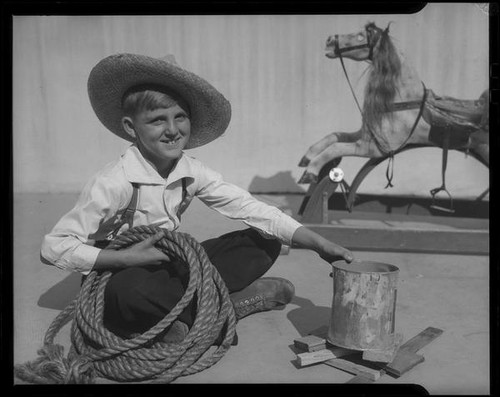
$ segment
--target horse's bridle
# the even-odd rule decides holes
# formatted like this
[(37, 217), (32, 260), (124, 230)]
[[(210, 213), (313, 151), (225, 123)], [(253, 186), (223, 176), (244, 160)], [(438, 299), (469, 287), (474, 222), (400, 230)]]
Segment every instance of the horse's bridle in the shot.
[(359, 49), (369, 48), (369, 54), (367, 59), (372, 60), (373, 54), (373, 50), (383, 32), (383, 30), (377, 27), (368, 26), (365, 27), (366, 37), (366, 43), (361, 44), (357, 45), (340, 48), (339, 43), (339, 36), (337, 33), (334, 37), (334, 54), (341, 58), (342, 58), (342, 53)]

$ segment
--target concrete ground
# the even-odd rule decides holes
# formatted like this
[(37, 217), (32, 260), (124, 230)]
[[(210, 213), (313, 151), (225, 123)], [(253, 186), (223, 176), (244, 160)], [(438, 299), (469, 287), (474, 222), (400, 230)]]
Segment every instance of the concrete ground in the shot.
[[(422, 386), (431, 394), (490, 394), (489, 277), (489, 257), (407, 253), (355, 252), (356, 259), (386, 262), (398, 266), (400, 270), (396, 316), (396, 331), (402, 333), (405, 341), (430, 326), (442, 329), (445, 333), (419, 352), (426, 360), (398, 379), (385, 375), (376, 383), (414, 383)], [(210, 368), (194, 375), (179, 378), (174, 382), (179, 384), (218, 383), (262, 383), (343, 384), (354, 376), (323, 364), (300, 368), (294, 364), (295, 354), (291, 347), (293, 340), (329, 322), (331, 313), (332, 280), (329, 276), (330, 266), (311, 251), (292, 249), (289, 254), (280, 256), (268, 275), (286, 277), (296, 286), (296, 296), (285, 310), (259, 313), (241, 320), (237, 325), (239, 344), (230, 349), (220, 361)], [(50, 195), (42, 194), (20, 194), (14, 196), (14, 363), (18, 364), (35, 358), (37, 349), (41, 347), (45, 331), (56, 315), (77, 295), (80, 279), (78, 275), (64, 272), (53, 267), (41, 264), (39, 254), (41, 240), (62, 214), (69, 210), (77, 196), (73, 194)], [(242, 223), (228, 220), (209, 210), (196, 200), (184, 216), (182, 230), (201, 240), (244, 227)], [(55, 342), (69, 346), (69, 327), (64, 327)], [(282, 206), (281, 198), (264, 197), (263, 199)]]

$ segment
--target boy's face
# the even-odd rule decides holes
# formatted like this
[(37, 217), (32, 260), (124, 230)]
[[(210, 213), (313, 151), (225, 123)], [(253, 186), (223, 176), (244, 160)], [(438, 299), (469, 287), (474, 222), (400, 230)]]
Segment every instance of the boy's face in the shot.
[(174, 161), (180, 157), (190, 137), (191, 127), (190, 120), (186, 111), (177, 104), (168, 108), (161, 108), (154, 110), (145, 110), (137, 112), (133, 117), (124, 117), (124, 124), (133, 129), (138, 147), (144, 157), (153, 163), (160, 171), (172, 165)]

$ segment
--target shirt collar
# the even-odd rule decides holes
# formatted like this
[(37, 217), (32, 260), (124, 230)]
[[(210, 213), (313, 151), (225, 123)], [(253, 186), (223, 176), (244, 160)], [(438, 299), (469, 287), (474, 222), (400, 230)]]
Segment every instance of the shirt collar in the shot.
[(191, 165), (187, 156), (183, 153), (166, 179), (165, 179), (146, 161), (135, 144), (128, 148), (122, 157), (122, 162), (124, 171), (127, 178), (131, 183), (168, 185), (185, 177), (193, 177)]

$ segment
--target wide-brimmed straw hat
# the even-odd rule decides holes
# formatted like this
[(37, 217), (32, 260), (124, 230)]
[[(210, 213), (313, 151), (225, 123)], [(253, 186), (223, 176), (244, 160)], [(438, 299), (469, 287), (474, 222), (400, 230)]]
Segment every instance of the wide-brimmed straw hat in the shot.
[(121, 121), (124, 114), (122, 108), (122, 100), (125, 93), (134, 86), (145, 85), (160, 85), (176, 92), (187, 102), (190, 108), (191, 134), (186, 149), (197, 147), (208, 143), (223, 134), (229, 123), (231, 116), (231, 107), (227, 99), (208, 82), (195, 74), (179, 67), (171, 54), (159, 59), (140, 55), (124, 53), (112, 55), (100, 61), (91, 71), (88, 82), (88, 91), (91, 104), (98, 118), (111, 132), (128, 141), (133, 141), (132, 137), (123, 130)]

